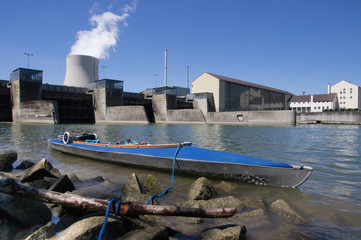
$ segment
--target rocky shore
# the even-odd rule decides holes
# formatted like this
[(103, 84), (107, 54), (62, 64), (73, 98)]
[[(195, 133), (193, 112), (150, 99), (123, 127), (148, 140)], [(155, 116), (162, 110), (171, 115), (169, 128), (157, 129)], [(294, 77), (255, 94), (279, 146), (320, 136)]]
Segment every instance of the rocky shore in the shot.
[[(245, 197), (237, 198), (231, 195), (235, 187), (230, 183), (224, 181), (217, 185), (213, 185), (208, 179), (201, 177), (189, 187), (188, 200), (173, 203), (177, 206), (197, 208), (238, 208), (238, 212), (232, 217), (228, 218), (213, 219), (188, 217), (177, 217), (146, 215), (140, 215), (137, 221), (144, 223), (143, 227), (126, 217), (110, 215), (102, 239), (184, 239), (183, 224), (192, 224), (199, 229), (199, 225), (204, 226), (203, 230), (198, 234), (198, 239), (246, 239), (246, 233), (263, 226), (272, 226), (270, 215), (275, 215), (284, 221), (294, 224), (303, 224), (308, 222), (283, 199), (279, 199), (270, 204), (266, 205), (261, 197)], [(50, 204), (6, 194), (0, 192), (0, 239), (6, 240), (15, 239), (98, 239), (102, 227), (105, 219), (104, 213), (90, 213), (83, 210), (66, 208), (60, 205)], [(0, 152), (0, 180), (11, 178), (22, 184), (36, 188), (45, 189), (60, 193), (70, 193), (100, 199), (120, 199), (125, 202), (132, 202), (140, 204), (146, 204), (152, 195), (158, 195), (166, 189), (154, 176), (148, 175), (143, 184), (134, 172), (128, 180), (123, 186), (121, 192), (117, 193), (104, 191), (94, 191), (75, 187), (84, 179), (79, 179), (74, 173), (62, 174), (58, 169), (54, 168), (48, 160), (44, 159), (36, 162), (24, 161), (19, 164), (14, 172), (13, 162), (17, 161), (17, 153), (13, 151)], [(292, 236), (279, 236), (279, 239), (308, 239), (304, 236), (298, 237), (294, 232)], [(94, 181), (100, 183), (108, 181), (99, 175)], [(219, 191), (230, 193), (225, 197), (216, 197)], [(157, 205), (157, 199), (153, 199), (150, 204)]]

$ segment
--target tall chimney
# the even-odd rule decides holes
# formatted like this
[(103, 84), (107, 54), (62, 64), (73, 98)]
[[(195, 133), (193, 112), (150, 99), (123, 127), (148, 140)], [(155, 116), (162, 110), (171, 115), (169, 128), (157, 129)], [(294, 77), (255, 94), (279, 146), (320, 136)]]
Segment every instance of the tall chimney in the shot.
[(331, 92), (331, 87), (329, 82), (328, 84), (328, 94), (332, 93)]
[(166, 88), (167, 84), (167, 49), (165, 49), (165, 60), (164, 75), (164, 85)]
[(66, 59), (66, 74), (64, 82), (64, 85), (69, 86), (88, 88), (89, 83), (99, 80), (98, 70), (99, 64), (99, 59), (91, 56), (85, 55), (68, 55)]

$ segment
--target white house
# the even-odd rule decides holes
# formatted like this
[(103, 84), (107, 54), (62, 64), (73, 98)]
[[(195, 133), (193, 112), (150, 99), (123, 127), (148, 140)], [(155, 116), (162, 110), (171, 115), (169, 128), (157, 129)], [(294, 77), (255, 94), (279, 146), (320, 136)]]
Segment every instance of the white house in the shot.
[(338, 108), (337, 95), (336, 93), (331, 93), (329, 94), (305, 95), (293, 96), (292, 97), (289, 102), (290, 104), (290, 109), (299, 112), (321, 112), (324, 110), (331, 110), (336, 109)]
[(337, 93), (338, 97), (339, 107), (345, 109), (354, 109), (361, 108), (361, 88), (358, 86), (349, 82), (343, 80), (330, 87), (330, 84), (329, 87), (328, 92), (331, 93)]

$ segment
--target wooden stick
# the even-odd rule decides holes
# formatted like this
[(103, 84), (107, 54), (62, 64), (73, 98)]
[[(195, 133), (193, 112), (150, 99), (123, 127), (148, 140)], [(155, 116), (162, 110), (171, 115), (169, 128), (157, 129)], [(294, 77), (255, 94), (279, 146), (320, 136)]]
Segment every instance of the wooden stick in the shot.
[[(48, 203), (58, 204), (66, 207), (82, 209), (83, 210), (93, 212), (106, 212), (109, 201), (105, 200), (81, 196), (76, 194), (62, 193), (40, 189), (23, 185), (10, 178), (0, 179), (0, 192), (13, 195), (27, 198)], [(236, 208), (194, 208), (175, 206), (140, 205), (129, 202), (121, 202), (118, 215), (127, 216), (152, 215), (181, 216), (190, 217), (215, 218), (223, 218), (232, 216), (239, 210)], [(114, 207), (110, 209), (110, 213), (115, 213), (116, 205), (114, 203)]]

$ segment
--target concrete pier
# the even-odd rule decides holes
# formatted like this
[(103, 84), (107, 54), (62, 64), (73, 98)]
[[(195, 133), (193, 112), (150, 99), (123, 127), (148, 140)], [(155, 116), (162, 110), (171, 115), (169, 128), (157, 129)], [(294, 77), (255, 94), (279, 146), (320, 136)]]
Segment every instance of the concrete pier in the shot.
[(8, 88), (8, 81), (4, 80), (0, 80), (0, 122), (11, 122), (12, 120), (12, 108), (10, 98), (11, 100), (10, 92), (10, 88)]
[(302, 124), (324, 123), (325, 124), (356, 124), (361, 125), (361, 113), (359, 110), (358, 112), (354, 111), (331, 111), (331, 112), (309, 113), (298, 113), (297, 116), (297, 123)]

